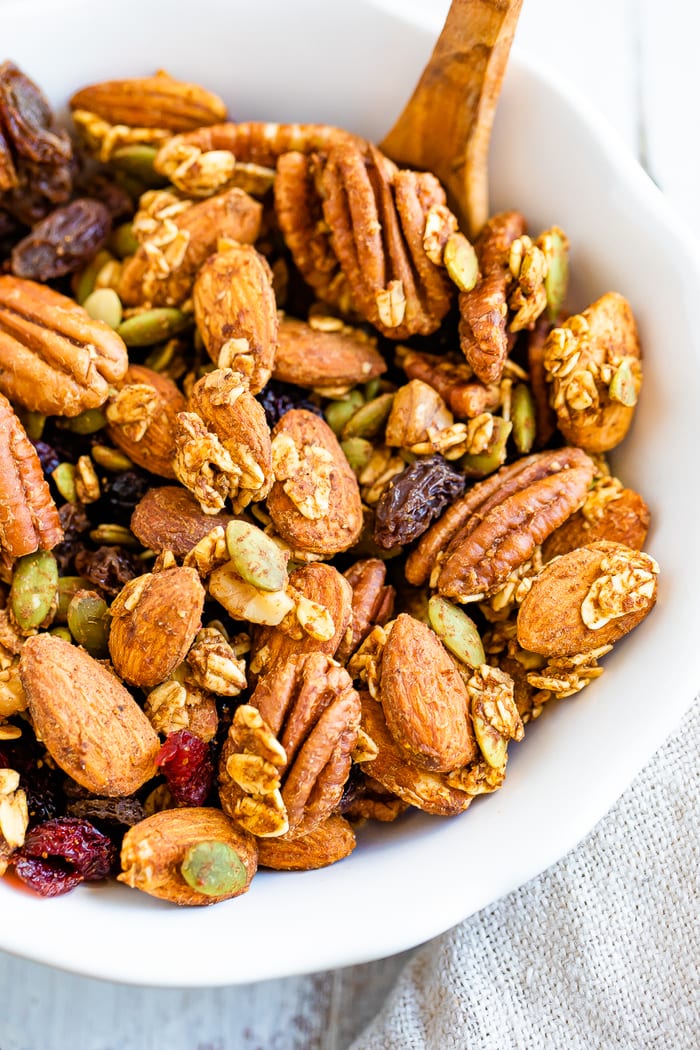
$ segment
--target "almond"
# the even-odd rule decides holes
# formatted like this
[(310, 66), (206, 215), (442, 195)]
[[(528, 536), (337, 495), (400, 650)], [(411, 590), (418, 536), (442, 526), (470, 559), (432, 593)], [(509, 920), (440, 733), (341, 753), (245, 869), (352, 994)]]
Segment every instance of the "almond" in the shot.
[(36, 733), (58, 766), (86, 789), (99, 795), (122, 796), (132, 794), (155, 774), (159, 740), (145, 715), (127, 690), (107, 668), (83, 650), (57, 637), (43, 633), (27, 639), (22, 649), (19, 667), (21, 679)]
[[(386, 363), (370, 338), (362, 330), (349, 328), (338, 321), (337, 328), (326, 330), (320, 327), (318, 322), (307, 324), (300, 320), (283, 316), (280, 321), (273, 373), (275, 379), (308, 388), (321, 388), (354, 385), (367, 382), (386, 372)], [(336, 319), (325, 319), (331, 322)]]
[(167, 129), (173, 132), (182, 132), (218, 123), (226, 119), (226, 106), (220, 98), (198, 85), (177, 80), (161, 70), (155, 76), (107, 81), (84, 87), (73, 95), (70, 101), (70, 110), (84, 110), (97, 115), (111, 124)]
[(328, 556), (346, 550), (356, 542), (362, 529), (362, 507), (357, 479), (330, 427), (314, 413), (301, 409), (293, 409), (282, 416), (273, 431), (272, 452), (275, 480), (268, 498), (268, 511), (280, 536), (295, 549)]
[(158, 685), (183, 660), (199, 629), (205, 594), (198, 573), (192, 568), (174, 567), (158, 573), (145, 574), (130, 581), (123, 587), (111, 606), (112, 622), (109, 638), (109, 649), (116, 671), (129, 684), (147, 687)]
[(236, 520), (235, 516), (222, 513), (214, 516), (203, 512), (194, 496), (181, 486), (174, 485), (150, 489), (136, 506), (131, 519), (131, 530), (144, 546), (156, 551), (170, 550), (178, 559), (185, 555), (217, 525), (221, 525), (225, 528), (229, 521)]
[(153, 473), (174, 479), (175, 429), (177, 413), (186, 408), (185, 398), (171, 379), (143, 365), (131, 364), (122, 382), (118, 384), (117, 391), (110, 399), (106, 413), (108, 421), (107, 433), (111, 439), (131, 460)]

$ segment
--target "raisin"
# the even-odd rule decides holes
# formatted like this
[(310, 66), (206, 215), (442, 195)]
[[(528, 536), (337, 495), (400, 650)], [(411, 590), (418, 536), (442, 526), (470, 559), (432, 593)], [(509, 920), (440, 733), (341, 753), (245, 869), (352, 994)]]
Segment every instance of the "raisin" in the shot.
[(36, 826), (27, 833), (24, 844), (13, 858), (16, 873), (20, 879), (42, 896), (54, 896), (67, 892), (82, 881), (96, 881), (106, 878), (114, 867), (116, 859), (116, 850), (112, 840), (86, 820), (73, 817), (58, 817)]
[(449, 504), (465, 492), (466, 478), (457, 471), (439, 454), (425, 459), (418, 459), (395, 477), (378, 502), (375, 513), (374, 539), (378, 546), (386, 550), (409, 543), (419, 537)]
[(307, 399), (307, 391), (293, 385), (274, 380), (269, 382), (263, 391), (258, 395), (258, 399), (261, 403), (265, 411), (268, 427), (273, 428), (282, 416), (291, 409), (305, 409), (323, 417), (321, 408)]
[(69, 802), (65, 810), (69, 816), (109, 825), (117, 825), (130, 827), (140, 822), (146, 816), (141, 802), (133, 797), (115, 798), (90, 797)]
[(133, 554), (118, 546), (100, 546), (97, 550), (91, 551), (83, 548), (76, 553), (74, 562), (77, 573), (88, 580), (107, 596), (116, 596), (125, 584), (143, 573), (143, 566)]
[(168, 735), (157, 756), (157, 763), (165, 776), (173, 798), (178, 804), (188, 806), (199, 806), (204, 804), (212, 788), (214, 773), (209, 746), (203, 740), (186, 729)]
[(64, 531), (65, 541), (74, 540), (90, 530), (91, 524), (83, 506), (75, 503), (66, 502), (58, 510), (59, 518)]
[(103, 203), (89, 198), (79, 198), (64, 206), (56, 209), (34, 227), (32, 231), (12, 249), (12, 271), (15, 276), (41, 281), (45, 281), (74, 272), (91, 259), (105, 244), (111, 228), (111, 215)]
[(96, 523), (105, 522), (129, 526), (134, 509), (152, 485), (152, 481), (144, 474), (131, 470), (113, 476), (103, 484), (101, 499), (90, 506), (90, 511)]
[(102, 172), (86, 171), (78, 174), (74, 182), (74, 188), (81, 196), (92, 198), (101, 202), (108, 210), (113, 222), (117, 222), (130, 218), (134, 211), (132, 199), (127, 192), (110, 178)]
[(61, 461), (58, 454), (53, 446), (42, 440), (36, 440), (33, 443), (41, 464), (44, 474), (47, 479), (58, 466)]
[(24, 726), (22, 737), (16, 740), (3, 742), (0, 746), (0, 768), (12, 768), (20, 774), (20, 785), (26, 793), (30, 827), (39, 824), (56, 816), (64, 803), (60, 775), (46, 762), (44, 750), (34, 741), (30, 739), (30, 731)]

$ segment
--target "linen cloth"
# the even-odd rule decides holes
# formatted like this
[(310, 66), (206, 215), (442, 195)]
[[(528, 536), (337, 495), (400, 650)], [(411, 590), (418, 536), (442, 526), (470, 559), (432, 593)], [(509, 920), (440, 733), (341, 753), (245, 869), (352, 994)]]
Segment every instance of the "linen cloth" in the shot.
[[(573, 852), (533, 881), (421, 948), (406, 966), (381, 1012), (352, 1044), (352, 1050), (587, 1050), (696, 1050), (700, 1045), (700, 803), (700, 698), (696, 700), (680, 726), (608, 814)], [(596, 775), (595, 755), (591, 755), (591, 777)]]

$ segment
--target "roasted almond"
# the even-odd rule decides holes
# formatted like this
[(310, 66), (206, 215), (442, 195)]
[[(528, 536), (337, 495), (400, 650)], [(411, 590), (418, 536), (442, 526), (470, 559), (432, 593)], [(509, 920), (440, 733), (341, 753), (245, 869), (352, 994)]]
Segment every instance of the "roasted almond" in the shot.
[(325, 328), (317, 319), (310, 324), (283, 315), (280, 320), (273, 374), (275, 379), (307, 388), (321, 388), (351, 386), (368, 381), (384, 373), (387, 367), (382, 355), (376, 350), (375, 342), (362, 331), (350, 328), (332, 318), (325, 319)]
[(74, 94), (70, 100), (70, 110), (84, 110), (97, 115), (111, 124), (120, 124), (132, 127), (161, 128), (176, 132), (183, 132), (226, 120), (226, 106), (219, 97), (198, 85), (177, 80), (162, 70), (153, 76), (107, 81), (87, 86)]
[(116, 670), (125, 681), (133, 685), (149, 687), (159, 684), (183, 660), (195, 637), (200, 625), (205, 593), (198, 574), (194, 568), (174, 567), (157, 573), (149, 573), (129, 581), (118, 594), (111, 607), (112, 622), (109, 638), (109, 650)]
[(86, 789), (98, 795), (121, 796), (132, 794), (156, 773), (156, 757), (160, 746), (158, 738), (150, 723), (131, 695), (110, 670), (83, 650), (58, 637), (43, 633), (27, 639), (23, 646), (19, 663), (20, 676), (36, 733), (57, 765)]
[(122, 382), (118, 384), (116, 392), (111, 396), (106, 411), (108, 422), (107, 432), (112, 441), (134, 462), (155, 474), (174, 479), (175, 429), (177, 413), (186, 409), (185, 397), (171, 379), (142, 365), (131, 364)]
[(236, 520), (234, 516), (222, 513), (213, 516), (202, 511), (195, 497), (182, 486), (174, 485), (150, 489), (135, 507), (131, 520), (131, 530), (144, 546), (156, 551), (170, 550), (178, 559), (185, 555), (217, 525), (221, 525), (225, 528), (229, 521)]

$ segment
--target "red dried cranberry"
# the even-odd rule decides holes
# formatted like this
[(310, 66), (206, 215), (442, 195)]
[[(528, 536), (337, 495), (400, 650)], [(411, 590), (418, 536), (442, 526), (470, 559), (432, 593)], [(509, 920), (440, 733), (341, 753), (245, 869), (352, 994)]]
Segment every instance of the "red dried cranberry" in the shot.
[(157, 763), (165, 776), (171, 793), (178, 804), (188, 806), (196, 806), (203, 805), (212, 788), (214, 772), (209, 746), (201, 739), (186, 729), (169, 734), (157, 757)]
[(111, 840), (86, 820), (72, 817), (59, 817), (36, 826), (28, 832), (23, 846), (13, 857), (16, 875), (42, 896), (54, 896), (67, 892), (81, 881), (95, 881), (107, 878), (116, 861), (116, 848)]

